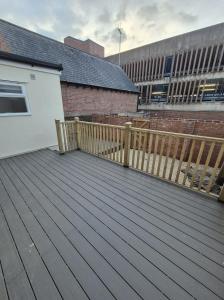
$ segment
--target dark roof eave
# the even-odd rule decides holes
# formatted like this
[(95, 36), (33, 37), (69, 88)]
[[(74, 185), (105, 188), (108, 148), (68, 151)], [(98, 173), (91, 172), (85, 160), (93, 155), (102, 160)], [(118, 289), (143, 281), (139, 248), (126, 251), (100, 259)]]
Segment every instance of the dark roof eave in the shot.
[(62, 64), (56, 64), (47, 62), (34, 59), (23, 56), (18, 55), (2, 51), (0, 51), (0, 59), (17, 62), (28, 64), (32, 66), (38, 66), (53, 69), (60, 71), (64, 70)]
[(112, 88), (101, 86), (87, 84), (79, 83), (71, 82), (63, 80), (61, 80), (61, 83), (66, 83), (72, 85), (87, 87), (101, 89), (107, 90), (116, 91), (134, 94), (138, 95), (141, 92), (137, 91), (133, 91), (129, 90), (118, 89)]

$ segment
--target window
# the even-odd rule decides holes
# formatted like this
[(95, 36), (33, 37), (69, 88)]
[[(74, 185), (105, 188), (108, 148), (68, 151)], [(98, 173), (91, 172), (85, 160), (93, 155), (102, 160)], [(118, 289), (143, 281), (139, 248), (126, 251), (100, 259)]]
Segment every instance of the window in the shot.
[(171, 75), (171, 71), (172, 67), (173, 56), (167, 56), (165, 59), (165, 64), (164, 73), (164, 77), (169, 77)]
[(0, 82), (0, 116), (9, 115), (25, 115), (29, 114), (29, 110), (27, 101), (25, 93), (25, 89), (24, 86), (19, 84), (3, 83)]
[(142, 89), (142, 99), (146, 99), (147, 87), (145, 84)]
[(206, 83), (201, 84), (200, 87), (201, 92), (203, 96), (202, 101), (213, 101), (211, 102), (218, 101), (224, 101), (224, 79), (210, 79), (212, 80), (207, 80)]
[(153, 85), (152, 88), (151, 101), (154, 102), (166, 102), (167, 95), (168, 89), (168, 84), (156, 84), (158, 85)]

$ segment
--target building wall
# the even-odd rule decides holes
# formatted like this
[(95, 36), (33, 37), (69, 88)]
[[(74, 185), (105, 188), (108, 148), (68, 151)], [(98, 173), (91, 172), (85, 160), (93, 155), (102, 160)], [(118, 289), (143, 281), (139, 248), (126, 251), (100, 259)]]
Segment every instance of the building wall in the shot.
[(140, 118), (136, 119), (135, 117), (121, 116), (99, 115), (95, 115), (91, 118), (93, 122), (109, 124), (118, 125), (123, 125), (127, 122), (132, 122), (134, 127), (142, 127), (143, 122), (144, 124), (143, 128), (156, 130), (189, 134), (207, 136), (220, 138), (224, 138), (224, 120), (208, 120), (188, 118), (186, 117), (175, 118), (170, 115), (160, 117), (156, 115), (151, 115), (150, 113), (150, 117), (146, 118)]
[[(194, 48), (207, 46), (209, 44), (216, 44), (218, 40), (221, 44), (224, 39), (224, 23), (220, 23), (215, 25), (204, 28), (183, 34), (172, 37), (152, 43), (139, 47), (125, 51), (120, 54), (121, 63), (124, 64), (135, 61), (147, 59), (150, 57), (160, 56), (174, 54), (178, 51), (187, 50)], [(118, 65), (118, 53), (110, 56), (109, 55), (106, 59)]]
[[(162, 103), (175, 105), (178, 104), (201, 104), (207, 101), (224, 101), (224, 23), (216, 25), (167, 39), (121, 53), (121, 63), (122, 67), (129, 77), (139, 88), (141, 94), (140, 103), (147, 104), (157, 104)], [(106, 58), (112, 62), (117, 63), (118, 54)]]
[[(168, 118), (172, 119), (174, 118), (192, 120), (192, 119), (195, 120), (214, 121), (223, 121), (224, 123), (224, 115), (223, 111), (184, 111), (164, 110), (150, 110), (150, 118)], [(223, 133), (223, 137), (224, 139), (224, 135)]]
[[(154, 117), (137, 119), (131, 117), (109, 116), (104, 116), (94, 115), (92, 121), (94, 122), (98, 122), (106, 124), (122, 125), (126, 122), (132, 122), (134, 127), (138, 127), (155, 130), (161, 131), (174, 132), (195, 135), (207, 136), (220, 138), (224, 138), (224, 120), (210, 120), (206, 121), (204, 120), (176, 118), (166, 117), (168, 118), (163, 117), (163, 118)], [(211, 167), (215, 163), (220, 150), (221, 145), (217, 145), (215, 148), (209, 164)], [(209, 152), (210, 147), (211, 143), (207, 143), (201, 159), (201, 163), (205, 163), (207, 157)], [(195, 150), (193, 154), (192, 161), (196, 162), (198, 154), (201, 144), (197, 141), (195, 145)], [(175, 152), (175, 147), (176, 143), (174, 140), (171, 145), (170, 157), (172, 157)], [(179, 158), (183, 144), (183, 138), (179, 142), (178, 152), (176, 157)], [(186, 151), (184, 160), (187, 161), (190, 152), (190, 148), (191, 144), (189, 143)], [(166, 155), (166, 152), (168, 144), (168, 140), (166, 140), (163, 155)], [(158, 147), (158, 155), (160, 152), (160, 147)], [(223, 160), (221, 160), (222, 165)], [(224, 154), (223, 157), (224, 160)]]
[(135, 94), (121, 92), (94, 88), (77, 86), (65, 83), (62, 83), (61, 86), (64, 111), (66, 117), (97, 114), (113, 114), (125, 112), (136, 112), (137, 106), (137, 95)]
[[(63, 120), (64, 116), (63, 111), (59, 74), (58, 71), (15, 63), (0, 61), (0, 82), (2, 80), (13, 83), (19, 83), (24, 84), (30, 110), (30, 115), (6, 116), (0, 115), (0, 158), (10, 156), (56, 145), (57, 141), (54, 119), (58, 119)], [(31, 74), (35, 75), (35, 80), (31, 79)]]

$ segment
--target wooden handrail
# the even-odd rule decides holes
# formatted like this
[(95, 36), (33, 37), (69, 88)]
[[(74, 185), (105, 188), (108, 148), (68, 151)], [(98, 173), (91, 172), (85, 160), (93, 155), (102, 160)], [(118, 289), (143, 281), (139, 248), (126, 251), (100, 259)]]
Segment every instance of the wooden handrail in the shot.
[[(60, 153), (64, 153), (72, 150), (80, 149), (87, 152), (119, 163), (126, 167), (130, 167), (174, 183), (196, 190), (205, 192), (209, 194), (214, 193), (218, 193), (218, 185), (215, 186), (218, 172), (223, 163), (224, 149), (224, 138), (219, 138), (178, 133), (148, 129), (132, 127), (132, 123), (128, 122), (124, 126), (81, 121), (77, 118), (74, 120), (61, 122), (57, 120), (56, 125), (59, 148)], [(224, 192), (222, 188), (219, 194), (219, 199), (223, 201)]]
[(185, 138), (203, 141), (214, 142), (224, 143), (224, 139), (222, 138), (211, 137), (205, 136), (194, 135), (179, 133), (163, 131), (154, 130), (150, 129), (146, 129), (133, 127), (132, 128), (131, 130), (134, 131), (149, 132), (154, 134), (165, 135), (177, 137)]
[(99, 126), (104, 127), (118, 128), (123, 129), (125, 128), (125, 126), (117, 125), (108, 124), (100, 123), (88, 122), (84, 121), (80, 121), (80, 123), (89, 125), (90, 124)]
[[(211, 137), (207, 136), (194, 135), (181, 133), (171, 132), (155, 130), (142, 128), (132, 127), (131, 130), (133, 131), (150, 132), (155, 134), (172, 136), (185, 138), (199, 140), (204, 140), (210, 142), (218, 142), (222, 143), (224, 142), (224, 138)], [(124, 129), (125, 127), (126, 126), (118, 125), (107, 124), (101, 123), (89, 122), (83, 121), (79, 121), (80, 123), (85, 124), (90, 124), (105, 127), (115, 128)], [(76, 121), (63, 121), (65, 122), (60, 122), (63, 123), (73, 123)]]

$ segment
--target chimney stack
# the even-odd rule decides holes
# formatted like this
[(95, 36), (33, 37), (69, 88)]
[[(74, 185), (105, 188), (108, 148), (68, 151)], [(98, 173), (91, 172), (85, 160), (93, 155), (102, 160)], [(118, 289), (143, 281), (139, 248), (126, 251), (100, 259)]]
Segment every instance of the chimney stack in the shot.
[(104, 47), (100, 45), (89, 39), (82, 41), (78, 39), (77, 39), (70, 36), (64, 38), (64, 44), (74, 48), (79, 49), (85, 52), (98, 57), (104, 58)]

